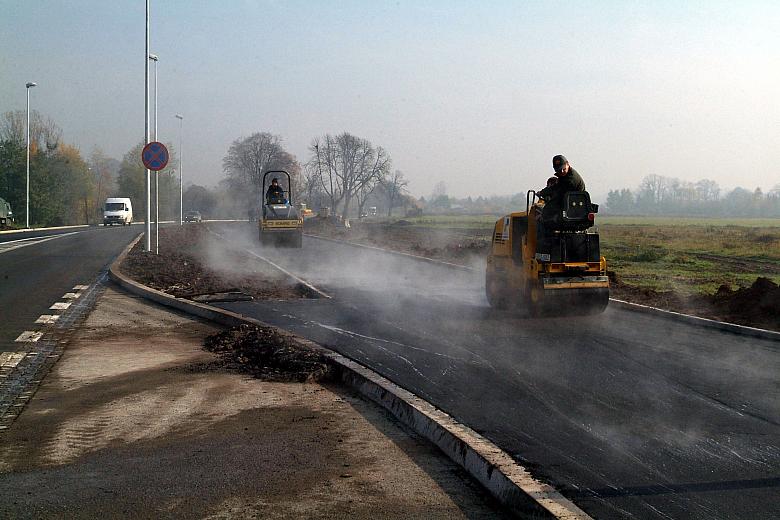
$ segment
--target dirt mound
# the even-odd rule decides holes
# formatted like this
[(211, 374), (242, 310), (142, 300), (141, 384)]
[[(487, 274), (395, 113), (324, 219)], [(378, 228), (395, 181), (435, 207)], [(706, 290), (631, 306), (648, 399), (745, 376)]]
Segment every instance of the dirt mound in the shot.
[(624, 283), (614, 271), (609, 271), (611, 296), (618, 299), (717, 320), (780, 331), (780, 286), (765, 277), (758, 277), (750, 287), (739, 288), (735, 290), (726, 285), (721, 285), (714, 294), (688, 297), (672, 291), (657, 291), (647, 288), (638, 288)]
[(776, 329), (780, 329), (780, 287), (768, 278), (760, 277), (750, 286), (733, 290), (729, 286), (722, 285), (714, 295), (709, 298), (712, 305), (719, 314), (726, 316), (730, 319), (753, 323), (757, 325)]
[(143, 241), (139, 241), (122, 264), (121, 270), (136, 281), (178, 297), (193, 299), (210, 294), (238, 293), (258, 299), (292, 299), (306, 297), (315, 297), (307, 287), (298, 283), (292, 283), (279, 273), (270, 269), (240, 250), (231, 250), (229, 244), (219, 244), (221, 255), (219, 266), (207, 257), (208, 244), (216, 239), (203, 225), (189, 225), (181, 227), (160, 229), (160, 255), (143, 252)]
[(246, 325), (242, 325), (207, 337), (204, 343), (207, 350), (217, 353), (225, 357), (242, 371), (249, 373), (258, 378), (275, 381), (292, 381), (305, 382), (322, 380), (329, 374), (329, 366), (327, 360), (321, 352), (302, 344), (292, 336), (284, 334), (273, 328)]

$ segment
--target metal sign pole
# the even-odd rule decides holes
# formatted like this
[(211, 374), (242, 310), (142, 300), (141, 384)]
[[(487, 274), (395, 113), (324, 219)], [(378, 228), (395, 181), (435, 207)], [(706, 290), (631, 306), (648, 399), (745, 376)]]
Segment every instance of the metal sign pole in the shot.
[[(155, 254), (159, 254), (159, 170), (155, 174)], [(154, 63), (154, 141), (158, 141), (157, 126), (158, 104), (158, 93), (157, 70), (158, 59), (155, 54)]]
[[(149, 62), (150, 32), (150, 0), (146, 0), (145, 37), (145, 52), (144, 56), (145, 70), (145, 141), (144, 139), (145, 146), (149, 144), (150, 140), (149, 101)], [(145, 232), (145, 244), (144, 251), (151, 252), (151, 228), (150, 224), (151, 216), (151, 172), (147, 167), (145, 177), (146, 199)]]

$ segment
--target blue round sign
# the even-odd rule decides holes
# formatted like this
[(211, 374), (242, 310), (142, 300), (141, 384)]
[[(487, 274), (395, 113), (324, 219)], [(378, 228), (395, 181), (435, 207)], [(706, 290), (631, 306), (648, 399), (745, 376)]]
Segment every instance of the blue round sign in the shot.
[(165, 168), (169, 160), (169, 154), (167, 148), (162, 143), (154, 141), (147, 144), (142, 151), (142, 162), (149, 170), (158, 171)]

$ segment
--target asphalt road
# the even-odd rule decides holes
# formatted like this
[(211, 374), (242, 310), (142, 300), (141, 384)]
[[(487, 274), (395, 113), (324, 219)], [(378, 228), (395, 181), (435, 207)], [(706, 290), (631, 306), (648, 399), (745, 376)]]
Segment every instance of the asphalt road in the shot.
[(761, 518), (780, 518), (780, 342), (751, 338), (676, 322), (661, 317), (610, 308), (599, 317), (532, 319), (488, 309), (481, 272), (472, 274), (394, 256), (306, 238), (303, 250), (261, 249), (245, 226), (224, 232), (331, 294), (334, 299), (293, 302), (224, 302), (223, 307), (292, 330), (360, 362), (423, 397), (494, 441), (544, 480), (551, 482), (595, 518)]
[(91, 285), (100, 273), (143, 228), (139, 226), (126, 227), (101, 227), (46, 230), (18, 233), (0, 234), (0, 300), (3, 308), (0, 323), (0, 352), (10, 352), (18, 350), (21, 346), (15, 341), (23, 331), (33, 331), (41, 327), (34, 322), (42, 315), (58, 314), (49, 307), (62, 300), (64, 294), (72, 291), (76, 285)]

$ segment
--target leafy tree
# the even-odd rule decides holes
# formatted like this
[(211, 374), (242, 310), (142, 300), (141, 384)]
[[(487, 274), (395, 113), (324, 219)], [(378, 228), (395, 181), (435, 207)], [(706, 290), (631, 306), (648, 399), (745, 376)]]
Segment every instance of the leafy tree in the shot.
[(23, 222), (24, 215), (26, 184), (25, 162), (26, 158), (25, 153), (25, 146), (13, 140), (2, 140), (0, 143), (0, 197), (6, 200), (10, 205), (16, 217), (16, 223)]
[[(131, 199), (136, 220), (144, 220), (146, 212), (146, 193), (145, 182), (146, 170), (141, 158), (141, 154), (144, 144), (140, 142), (125, 154), (120, 164), (117, 179), (116, 197), (127, 197)], [(178, 179), (175, 175), (171, 165), (176, 164), (175, 151), (171, 145), (167, 144), (170, 156), (168, 167), (156, 173), (152, 171), (150, 177), (152, 206), (154, 205), (155, 195), (155, 176), (159, 174), (159, 189), (160, 219), (172, 219), (179, 216), (179, 194)], [(154, 213), (151, 220), (155, 218)]]
[(633, 193), (628, 189), (621, 189), (619, 190), (610, 190), (608, 194), (606, 205), (609, 212), (617, 214), (631, 214), (636, 213), (635, 199)]
[(204, 216), (212, 216), (214, 210), (218, 202), (217, 195), (205, 187), (193, 184), (187, 187), (183, 194), (183, 200), (185, 211), (196, 210), (204, 214)]

